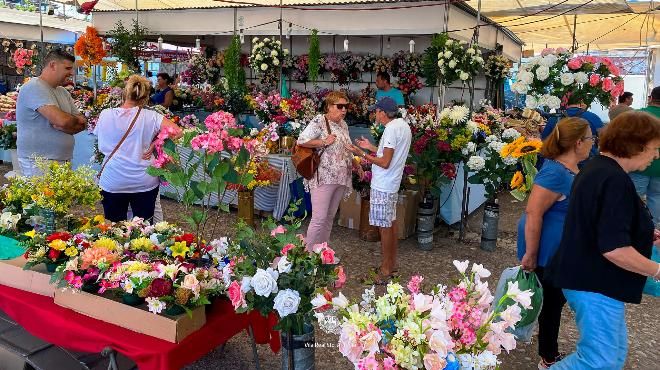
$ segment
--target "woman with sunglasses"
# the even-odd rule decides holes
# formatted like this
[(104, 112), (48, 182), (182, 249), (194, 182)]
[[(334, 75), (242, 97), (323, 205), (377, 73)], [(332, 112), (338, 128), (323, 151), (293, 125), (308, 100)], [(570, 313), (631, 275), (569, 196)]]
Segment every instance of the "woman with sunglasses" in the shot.
[(329, 241), (334, 218), (343, 197), (352, 191), (352, 155), (344, 148), (352, 143), (351, 142), (345, 118), (348, 106), (348, 98), (344, 92), (333, 91), (326, 96), (324, 103), (325, 113), (314, 117), (299, 137), (297, 143), (301, 146), (318, 150), (321, 158), (317, 173), (312, 179), (304, 181), (311, 194), (312, 210), (312, 216), (307, 230), (306, 239), (307, 244), (311, 246)]
[(535, 271), (543, 287), (543, 304), (539, 319), (539, 346), (538, 351), (541, 358), (538, 365), (538, 369), (546, 369), (554, 363), (562, 358), (558, 350), (558, 339), (562, 308), (566, 301), (560, 289), (553, 287), (546, 283), (545, 274), (545, 267), (559, 246), (568, 206), (573, 179), (578, 172), (578, 163), (588, 158), (594, 140), (588, 122), (583, 118), (571, 117), (560, 120), (544, 141), (541, 154), (546, 159), (535, 179), (526, 208), (518, 224), (518, 257), (521, 261), (522, 268), (527, 271)]

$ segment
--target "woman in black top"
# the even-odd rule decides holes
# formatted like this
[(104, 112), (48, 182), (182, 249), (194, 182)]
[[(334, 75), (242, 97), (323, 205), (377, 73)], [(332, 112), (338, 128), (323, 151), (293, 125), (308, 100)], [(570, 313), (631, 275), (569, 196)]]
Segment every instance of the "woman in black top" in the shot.
[(660, 139), (660, 120), (644, 112), (626, 112), (616, 117), (604, 130), (600, 137), (600, 154), (589, 161), (575, 178), (561, 243), (548, 268), (548, 279), (557, 287), (562, 288), (568, 302), (575, 314), (580, 336), (575, 352), (554, 365), (549, 369), (620, 369), (624, 366), (627, 353), (627, 340), (624, 303), (640, 303), (644, 284), (647, 277), (660, 278), (660, 264), (650, 260), (652, 246), (655, 241), (652, 218), (647, 208), (637, 194), (628, 172), (642, 170), (659, 157)]

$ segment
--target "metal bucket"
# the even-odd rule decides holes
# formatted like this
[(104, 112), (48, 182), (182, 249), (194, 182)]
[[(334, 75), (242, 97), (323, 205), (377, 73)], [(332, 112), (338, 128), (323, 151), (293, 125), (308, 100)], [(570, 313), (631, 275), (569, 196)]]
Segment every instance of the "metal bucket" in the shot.
[(481, 241), (480, 248), (483, 250), (493, 252), (496, 248), (498, 233), (499, 211), (499, 205), (495, 202), (487, 202), (484, 208), (484, 211), (482, 225)]
[(433, 249), (433, 232), (435, 220), (435, 213), (434, 200), (431, 196), (427, 195), (419, 205), (417, 217), (417, 232), (418, 248), (422, 250), (429, 251)]
[(293, 366), (289, 367), (289, 351), (291, 347), (288, 342), (287, 333), (282, 332), (281, 336), (282, 346), (282, 370), (287, 370), (291, 369), (298, 370), (315, 370), (315, 346), (314, 327), (308, 323), (304, 325), (305, 334), (299, 335), (293, 335)]

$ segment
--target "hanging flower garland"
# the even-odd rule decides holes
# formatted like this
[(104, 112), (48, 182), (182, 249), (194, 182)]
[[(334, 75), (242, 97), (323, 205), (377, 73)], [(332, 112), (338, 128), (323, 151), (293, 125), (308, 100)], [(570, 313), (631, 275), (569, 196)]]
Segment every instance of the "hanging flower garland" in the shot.
[(511, 61), (503, 55), (496, 55), (492, 54), (494, 55), (490, 55), (486, 61), (484, 69), (486, 77), (492, 81), (497, 84), (507, 78), (510, 72)]
[(94, 65), (100, 64), (107, 53), (103, 45), (103, 41), (94, 27), (88, 26), (85, 33), (76, 41), (74, 48), (76, 54), (82, 58), (82, 63), (88, 68)]

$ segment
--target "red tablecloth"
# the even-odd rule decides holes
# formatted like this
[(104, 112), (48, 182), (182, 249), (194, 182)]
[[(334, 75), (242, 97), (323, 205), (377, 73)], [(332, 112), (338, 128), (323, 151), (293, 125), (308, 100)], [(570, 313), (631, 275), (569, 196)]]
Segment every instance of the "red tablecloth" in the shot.
[(0, 308), (19, 324), (32, 334), (50, 343), (73, 350), (85, 352), (99, 352), (104, 348), (109, 346), (133, 360), (141, 370), (161, 370), (178, 369), (200, 358), (252, 324), (256, 343), (269, 343), (272, 350), (278, 352), (280, 347), (279, 333), (271, 330), (276, 321), (275, 316), (265, 318), (255, 312), (248, 314), (236, 314), (228, 302), (219, 302), (212, 305), (208, 311), (206, 325), (177, 344), (158, 339), (91, 318), (55, 304), (51, 298), (0, 285)]

